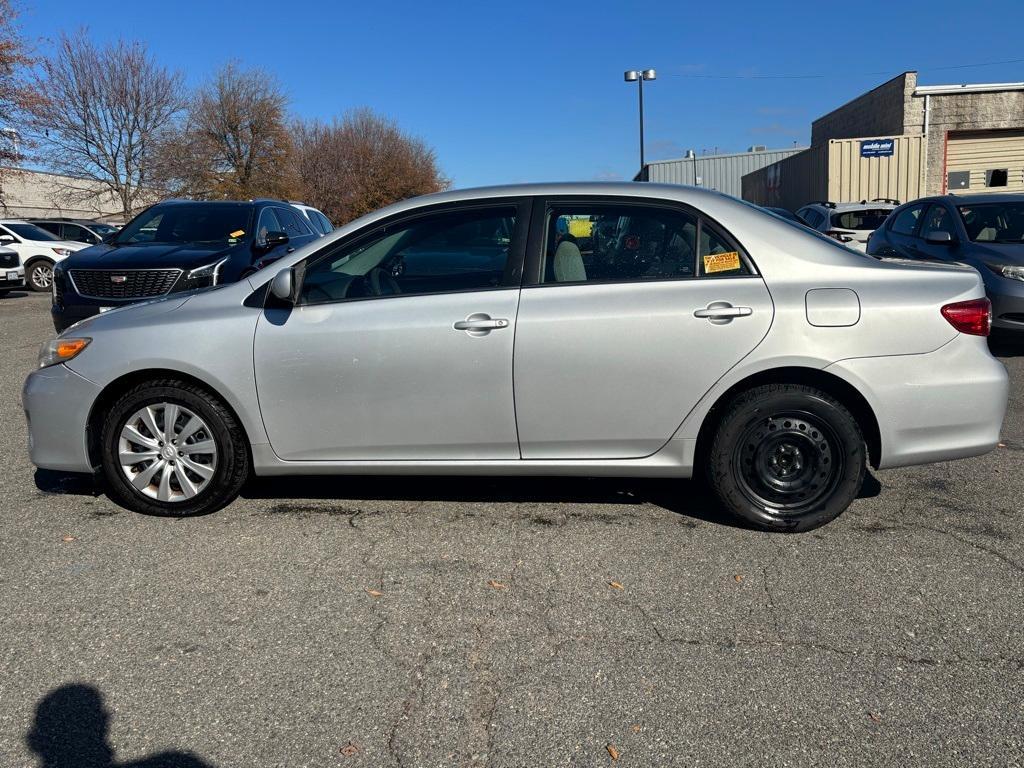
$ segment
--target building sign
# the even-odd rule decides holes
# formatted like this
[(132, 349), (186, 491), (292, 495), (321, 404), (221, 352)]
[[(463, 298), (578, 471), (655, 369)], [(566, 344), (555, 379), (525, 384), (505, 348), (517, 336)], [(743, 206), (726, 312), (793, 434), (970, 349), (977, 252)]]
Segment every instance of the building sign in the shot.
[(889, 157), (894, 155), (894, 139), (871, 139), (860, 141), (860, 154), (862, 158), (881, 157)]

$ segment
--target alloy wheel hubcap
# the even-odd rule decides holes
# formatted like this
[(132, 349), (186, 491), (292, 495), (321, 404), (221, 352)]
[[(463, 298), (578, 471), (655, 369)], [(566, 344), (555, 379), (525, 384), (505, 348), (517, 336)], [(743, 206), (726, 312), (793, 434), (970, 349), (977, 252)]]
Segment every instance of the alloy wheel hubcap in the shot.
[(798, 513), (805, 511), (830, 494), (840, 479), (843, 462), (838, 440), (830, 426), (810, 413), (790, 412), (759, 419), (748, 426), (737, 446), (736, 455), (741, 491), (755, 504), (773, 513)]
[(136, 491), (150, 498), (165, 502), (180, 502), (193, 498), (205, 489), (215, 474), (219, 451), (211, 432), (203, 419), (187, 408), (175, 403), (161, 402), (139, 408), (127, 421), (120, 432), (118, 447), (120, 467), (128, 481)]
[(53, 269), (44, 265), (36, 266), (32, 271), (32, 281), (34, 285), (40, 288), (50, 288), (53, 278)]

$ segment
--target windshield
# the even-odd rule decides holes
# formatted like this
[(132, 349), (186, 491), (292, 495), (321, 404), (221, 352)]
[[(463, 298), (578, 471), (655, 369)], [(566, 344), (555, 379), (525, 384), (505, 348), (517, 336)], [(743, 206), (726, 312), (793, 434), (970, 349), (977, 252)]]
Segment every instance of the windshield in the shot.
[(962, 219), (969, 239), (974, 242), (1009, 243), (1024, 243), (1024, 201), (1001, 202), (960, 205), (958, 209)]
[(91, 223), (87, 226), (94, 232), (102, 237), (104, 237), (112, 233), (117, 231), (117, 228), (109, 224), (95, 223)]
[(24, 240), (43, 241), (58, 241), (58, 237), (35, 225), (27, 223), (6, 223), (3, 225)]
[(831, 213), (831, 227), (836, 228), (863, 231), (873, 231), (879, 228), (885, 221), (892, 209), (864, 209)]
[(252, 207), (244, 204), (198, 204), (157, 205), (144, 212), (123, 228), (113, 241), (117, 244), (159, 243), (164, 244), (210, 244), (233, 245), (249, 235)]

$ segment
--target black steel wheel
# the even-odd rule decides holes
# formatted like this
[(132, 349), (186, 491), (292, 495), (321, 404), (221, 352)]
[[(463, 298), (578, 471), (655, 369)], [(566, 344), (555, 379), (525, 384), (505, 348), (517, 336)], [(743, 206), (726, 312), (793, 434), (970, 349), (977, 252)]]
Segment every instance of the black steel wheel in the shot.
[(803, 531), (823, 525), (838, 516), (857, 496), (866, 471), (866, 448), (858, 423), (838, 400), (822, 391), (802, 385), (774, 384), (755, 388), (739, 394), (725, 410), (711, 447), (708, 468), (712, 486), (727, 509), (762, 528), (781, 531)]

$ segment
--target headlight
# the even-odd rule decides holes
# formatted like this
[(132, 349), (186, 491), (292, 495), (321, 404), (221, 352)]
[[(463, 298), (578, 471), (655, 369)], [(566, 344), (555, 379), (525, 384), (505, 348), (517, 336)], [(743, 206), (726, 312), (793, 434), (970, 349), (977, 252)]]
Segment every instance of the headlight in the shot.
[(38, 361), (39, 368), (44, 368), (71, 360), (83, 351), (91, 341), (91, 338), (84, 337), (82, 338), (58, 338), (44, 343), (39, 350)]
[(209, 279), (212, 286), (218, 283), (221, 266), (228, 260), (228, 256), (218, 261), (192, 270), (187, 275), (187, 279), (191, 281), (203, 281)]
[(999, 274), (1007, 278), (1024, 281), (1024, 266), (1010, 265), (1002, 266), (996, 268)]
[(73, 251), (66, 248), (55, 247), (51, 249), (59, 256), (66, 257), (72, 255)]

